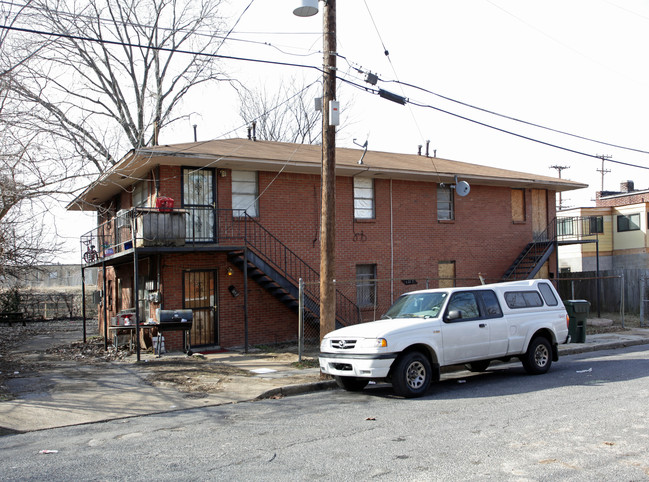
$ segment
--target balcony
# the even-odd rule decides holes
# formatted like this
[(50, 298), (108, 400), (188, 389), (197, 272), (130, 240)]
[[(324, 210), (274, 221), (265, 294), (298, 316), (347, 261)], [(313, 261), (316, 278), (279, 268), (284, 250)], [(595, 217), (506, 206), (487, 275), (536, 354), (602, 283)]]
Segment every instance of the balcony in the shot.
[(134, 242), (136, 248), (180, 248), (223, 244), (239, 246), (245, 243), (247, 226), (249, 219), (242, 210), (222, 210), (203, 208), (174, 209), (136, 208), (128, 210), (120, 210), (114, 218), (103, 223), (81, 237), (81, 256), (84, 265), (94, 264), (132, 252)]

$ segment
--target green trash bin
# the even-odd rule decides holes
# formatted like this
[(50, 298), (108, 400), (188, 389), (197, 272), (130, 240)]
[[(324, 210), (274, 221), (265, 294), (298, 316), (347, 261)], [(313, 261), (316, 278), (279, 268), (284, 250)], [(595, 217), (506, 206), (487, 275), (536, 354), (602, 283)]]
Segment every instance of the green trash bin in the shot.
[(589, 313), (590, 303), (585, 300), (566, 300), (563, 302), (569, 317), (569, 333), (572, 343), (584, 343), (586, 340), (586, 323)]

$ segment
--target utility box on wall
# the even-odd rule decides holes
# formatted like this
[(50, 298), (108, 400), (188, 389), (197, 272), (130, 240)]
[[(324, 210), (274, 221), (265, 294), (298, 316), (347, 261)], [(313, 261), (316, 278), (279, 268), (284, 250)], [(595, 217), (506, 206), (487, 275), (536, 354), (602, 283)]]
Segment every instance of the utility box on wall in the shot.
[(186, 220), (187, 212), (183, 210), (176, 210), (168, 212), (163, 212), (156, 210), (138, 211), (138, 215), (136, 219), (136, 243), (138, 247), (147, 246), (181, 246), (185, 244), (186, 228)]

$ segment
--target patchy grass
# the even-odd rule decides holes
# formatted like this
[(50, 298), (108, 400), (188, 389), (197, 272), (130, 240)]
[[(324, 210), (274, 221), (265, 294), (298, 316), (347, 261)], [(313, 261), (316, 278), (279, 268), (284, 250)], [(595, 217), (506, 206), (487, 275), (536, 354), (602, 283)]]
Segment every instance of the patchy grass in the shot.
[(295, 368), (301, 369), (314, 368), (318, 368), (319, 366), (319, 362), (317, 358), (312, 358), (304, 357), (303, 356), (302, 361), (299, 361), (291, 363), (291, 366)]

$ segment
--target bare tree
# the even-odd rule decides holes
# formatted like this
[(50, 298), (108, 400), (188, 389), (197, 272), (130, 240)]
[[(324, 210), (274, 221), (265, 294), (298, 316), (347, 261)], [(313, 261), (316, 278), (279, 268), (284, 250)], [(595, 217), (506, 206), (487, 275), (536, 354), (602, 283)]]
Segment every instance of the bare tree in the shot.
[(183, 97), (191, 90), (203, 84), (223, 79), (214, 56), (222, 42), (223, 19), (219, 16), (220, 0), (89, 0), (82, 2), (71, 0), (31, 0), (22, 15), (23, 23), (28, 22), (32, 29), (44, 33), (13, 35), (8, 38), (16, 52), (22, 53), (24, 48), (35, 53), (5, 80), (7, 86), (23, 104), (23, 117), (19, 127), (28, 131), (47, 130), (58, 143), (67, 143), (74, 158), (82, 161), (95, 172), (102, 172), (116, 161), (127, 149), (145, 146), (153, 141), (157, 132), (179, 119), (176, 112)]
[(258, 90), (245, 89), (239, 91), (240, 105), (240, 117), (248, 124), (256, 121), (256, 135), (259, 139), (273, 141), (312, 144), (321, 142), (321, 117), (319, 112), (315, 110), (314, 99), (321, 95), (321, 84), (317, 82), (311, 84), (298, 86), (294, 80), (288, 84), (281, 84), (276, 91), (270, 92), (264, 87)]

